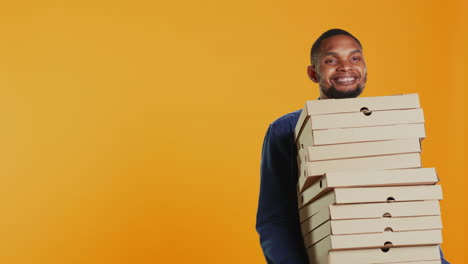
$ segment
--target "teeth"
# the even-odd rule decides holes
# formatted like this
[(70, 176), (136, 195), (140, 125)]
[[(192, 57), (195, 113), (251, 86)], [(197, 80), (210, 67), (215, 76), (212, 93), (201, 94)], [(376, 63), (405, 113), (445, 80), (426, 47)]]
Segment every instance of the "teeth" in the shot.
[(355, 78), (353, 77), (350, 77), (346, 78), (338, 78), (337, 81), (340, 82), (346, 82), (355, 80)]

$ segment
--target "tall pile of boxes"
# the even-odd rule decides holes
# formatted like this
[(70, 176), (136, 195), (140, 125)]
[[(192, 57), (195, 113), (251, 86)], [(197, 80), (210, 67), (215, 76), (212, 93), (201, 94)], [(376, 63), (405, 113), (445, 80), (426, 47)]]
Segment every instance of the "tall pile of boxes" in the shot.
[(298, 149), (298, 166), (299, 170), (298, 197), (301, 229), (311, 264), (381, 264), (385, 263), (432, 264), (441, 263), (439, 245), (442, 241), (439, 201), (443, 198), (435, 168), (422, 168), (420, 155), (421, 151), (421, 140), (425, 138), (424, 117), (417, 94), (308, 101), (301, 114), (295, 130), (296, 142)]

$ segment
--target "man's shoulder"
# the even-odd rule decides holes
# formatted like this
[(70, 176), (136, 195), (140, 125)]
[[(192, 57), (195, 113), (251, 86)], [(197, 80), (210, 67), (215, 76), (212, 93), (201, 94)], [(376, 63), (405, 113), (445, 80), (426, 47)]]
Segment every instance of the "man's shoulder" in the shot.
[(301, 113), (302, 109), (300, 109), (293, 112), (289, 113), (288, 113), (278, 118), (272, 122), (270, 126), (276, 130), (283, 131), (294, 131), (297, 122)]

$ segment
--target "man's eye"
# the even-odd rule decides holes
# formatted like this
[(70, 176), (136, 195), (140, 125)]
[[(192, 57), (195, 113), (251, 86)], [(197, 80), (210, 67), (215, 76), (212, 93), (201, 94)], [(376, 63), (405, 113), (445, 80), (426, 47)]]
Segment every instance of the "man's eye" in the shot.
[(358, 61), (362, 59), (359, 57), (353, 57), (352, 60), (354, 61)]
[(324, 63), (329, 63), (337, 61), (333, 59), (328, 59), (324, 61), (326, 62)]

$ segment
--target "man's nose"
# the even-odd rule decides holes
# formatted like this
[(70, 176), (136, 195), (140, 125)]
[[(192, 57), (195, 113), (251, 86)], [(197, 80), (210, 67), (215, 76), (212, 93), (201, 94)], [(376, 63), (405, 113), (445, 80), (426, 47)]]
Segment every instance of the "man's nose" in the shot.
[(337, 68), (337, 71), (347, 71), (351, 69), (351, 65), (350, 62), (346, 61), (341, 61)]

